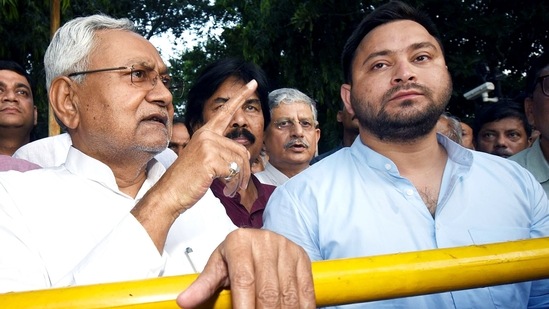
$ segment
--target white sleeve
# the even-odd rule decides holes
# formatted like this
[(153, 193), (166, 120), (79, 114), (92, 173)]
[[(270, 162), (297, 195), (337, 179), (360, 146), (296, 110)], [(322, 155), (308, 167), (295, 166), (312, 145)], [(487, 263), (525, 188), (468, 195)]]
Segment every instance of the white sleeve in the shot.
[[(0, 183), (0, 245), (2, 252), (0, 256), (0, 293), (4, 292), (30, 290), (46, 288), (150, 278), (159, 276), (164, 268), (164, 257), (160, 254), (143, 226), (129, 212), (114, 214), (118, 219), (106, 218), (101, 222), (89, 216), (82, 216), (81, 220), (73, 218), (61, 218), (56, 222), (51, 218), (43, 218), (42, 233), (37, 233), (35, 221), (22, 214), (20, 209), (16, 207)], [(96, 229), (89, 227), (95, 224)], [(72, 225), (64, 222), (71, 221)]]
[(159, 252), (148, 234), (141, 224), (129, 213), (128, 216), (105, 237), (79, 264), (71, 274), (73, 278), (66, 278), (70, 285), (77, 285), (110, 282), (134, 280), (159, 277), (164, 268), (165, 264), (165, 260)]

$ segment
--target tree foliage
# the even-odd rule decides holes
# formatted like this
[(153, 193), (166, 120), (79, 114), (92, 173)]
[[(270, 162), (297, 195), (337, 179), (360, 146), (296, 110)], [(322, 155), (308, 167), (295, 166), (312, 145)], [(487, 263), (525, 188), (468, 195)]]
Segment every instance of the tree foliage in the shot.
[[(130, 0), (109, 1), (105, 0), (77, 1), (63, 0), (62, 22), (73, 17), (101, 12), (118, 17), (127, 17), (135, 21), (141, 33), (147, 38), (168, 31), (175, 35), (174, 46), (186, 46), (181, 33), (193, 29), (200, 41), (199, 45), (182, 53), (170, 61), (173, 73), (184, 78), (187, 89), (200, 70), (211, 61), (230, 56), (240, 57), (258, 64), (268, 73), (274, 87), (296, 87), (317, 100), (322, 131), (322, 150), (332, 146), (338, 141), (335, 114), (340, 103), (339, 91), (341, 82), (340, 54), (345, 41), (353, 29), (365, 15), (385, 1), (329, 0), (220, 0), (216, 1), (190, 0), (157, 1), (147, 0)], [(453, 78), (454, 90), (448, 109), (460, 118), (471, 118), (481, 102), (466, 101), (462, 94), (486, 81), (493, 81), (497, 88), (494, 94), (500, 97), (515, 97), (523, 87), (523, 76), (527, 69), (528, 60), (549, 46), (549, 14), (547, 1), (453, 0), (406, 0), (411, 4), (424, 10), (433, 18), (442, 35), (448, 66)], [(26, 64), (37, 80), (43, 79), (42, 58), (49, 40), (49, 1), (0, 0), (2, 7), (0, 18), (0, 34), (5, 40), (0, 49), (0, 58), (11, 58)], [(215, 28), (223, 28), (221, 36), (211, 31)], [(185, 100), (178, 100), (176, 104), (183, 107)]]
[[(230, 56), (240, 56), (263, 67), (272, 80), (274, 87), (295, 87), (305, 92), (318, 101), (322, 132), (321, 146), (325, 149), (337, 143), (337, 131), (335, 116), (340, 100), (339, 91), (342, 80), (340, 64), (340, 56), (343, 45), (353, 29), (365, 15), (385, 1), (327, 0), (308, 1), (296, 0), (267, 0), (261, 1), (219, 0), (215, 6), (207, 7), (210, 11), (206, 14), (225, 30), (219, 38), (213, 37), (173, 62), (191, 70), (182, 72), (184, 76), (193, 78), (198, 68), (215, 59)], [(409, 3), (427, 12), (438, 26), (443, 39), (449, 69), (453, 77), (454, 91), (448, 108), (450, 112), (462, 118), (472, 118), (481, 102), (466, 101), (463, 97), (464, 93), (486, 81), (493, 81), (497, 88), (494, 94), (500, 97), (516, 97), (522, 88), (523, 76), (527, 69), (528, 60), (547, 48), (549, 32), (547, 11), (549, 4), (541, 1), (516, 2), (491, 0), (410, 0)]]
[[(45, 88), (45, 76), (43, 66), (43, 57), (50, 40), (50, 1), (0, 0), (0, 36), (2, 40), (0, 47), (0, 59), (9, 59), (14, 60), (24, 65), (29, 72), (36, 86), (35, 101), (39, 111), (38, 137), (47, 136), (48, 104)], [(119, 0), (115, 1), (105, 0), (59, 0), (61, 5), (61, 24), (75, 17), (101, 13), (120, 18), (126, 17), (134, 21), (140, 33), (149, 38), (169, 30), (178, 38), (183, 32), (203, 22), (206, 3), (200, 0), (175, 0), (167, 1), (145, 0)]]

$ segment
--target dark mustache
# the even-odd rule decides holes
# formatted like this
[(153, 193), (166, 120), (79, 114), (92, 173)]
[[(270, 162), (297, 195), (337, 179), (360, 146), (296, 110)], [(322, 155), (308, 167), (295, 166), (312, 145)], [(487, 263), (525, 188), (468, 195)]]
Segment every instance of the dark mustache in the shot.
[(284, 149), (290, 148), (291, 147), (297, 144), (303, 145), (305, 148), (309, 148), (310, 146), (310, 145), (305, 139), (299, 138), (292, 138), (291, 140), (284, 145)]
[(415, 83), (412, 83), (408, 84), (400, 84), (395, 86), (387, 91), (383, 97), (383, 102), (385, 102), (389, 100), (394, 94), (402, 90), (406, 90), (415, 89), (419, 90), (427, 96), (430, 96), (432, 92), (431, 91), (430, 89), (420, 84)]
[(256, 137), (248, 130), (244, 128), (236, 128), (228, 133), (224, 136), (230, 139), (235, 139), (241, 137), (243, 137), (247, 139), (251, 144), (254, 144), (256, 140)]

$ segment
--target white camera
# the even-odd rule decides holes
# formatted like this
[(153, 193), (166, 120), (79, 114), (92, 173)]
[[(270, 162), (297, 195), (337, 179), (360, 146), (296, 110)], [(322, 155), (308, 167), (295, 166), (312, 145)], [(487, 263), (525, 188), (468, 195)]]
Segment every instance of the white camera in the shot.
[(490, 82), (487, 82), (465, 93), (464, 96), (467, 100), (474, 100), (481, 97), (484, 102), (497, 102), (499, 98), (489, 98), (488, 96), (488, 92), (494, 90), (495, 88), (494, 84)]

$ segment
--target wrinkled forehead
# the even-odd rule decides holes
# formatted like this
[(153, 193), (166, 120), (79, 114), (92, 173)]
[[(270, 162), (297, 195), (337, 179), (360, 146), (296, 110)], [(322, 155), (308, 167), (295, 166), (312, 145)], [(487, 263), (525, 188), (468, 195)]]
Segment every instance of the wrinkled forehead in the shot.
[(304, 117), (313, 118), (313, 113), (311, 105), (303, 101), (295, 101), (289, 102), (285, 101), (281, 101), (276, 107), (272, 108), (272, 118), (289, 117), (293, 117), (302, 118)]
[(163, 73), (167, 71), (167, 67), (160, 56), (157, 49), (147, 40), (139, 34), (125, 30), (101, 30), (96, 33), (96, 44), (90, 56), (90, 65), (95, 65), (130, 66), (136, 64), (144, 65), (158, 71), (159, 73)]

